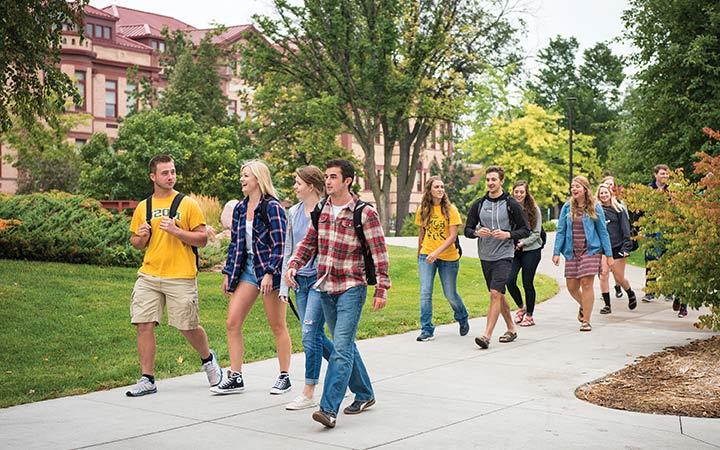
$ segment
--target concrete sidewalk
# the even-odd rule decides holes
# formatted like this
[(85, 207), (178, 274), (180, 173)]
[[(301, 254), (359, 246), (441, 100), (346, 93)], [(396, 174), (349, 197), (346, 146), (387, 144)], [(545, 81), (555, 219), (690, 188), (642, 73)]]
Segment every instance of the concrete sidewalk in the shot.
[[(470, 335), (460, 338), (456, 324), (437, 327), (435, 341), (416, 343), (417, 332), (366, 340), (358, 344), (372, 378), (378, 405), (357, 416), (339, 416), (336, 429), (325, 429), (310, 418), (312, 410), (286, 411), (283, 406), (297, 395), (303, 383), (304, 355), (294, 354), (291, 371), (295, 391), (280, 397), (267, 394), (277, 372), (276, 359), (243, 365), (247, 389), (243, 394), (224, 397), (210, 397), (204, 373), (158, 381), (158, 394), (140, 398), (125, 398), (125, 388), (47, 401), (0, 410), (0, 448), (76, 448), (91, 447), (128, 448), (204, 448), (217, 447), (311, 449), (334, 448), (555, 448), (614, 448), (691, 449), (720, 448), (720, 420), (644, 414), (605, 409), (574, 398), (576, 387), (617, 370), (639, 357), (713, 334), (692, 328), (699, 313), (691, 311), (687, 318), (679, 319), (666, 302), (641, 303), (634, 312), (627, 311), (626, 298), (614, 301), (613, 314), (600, 317), (597, 302), (591, 333), (578, 332), (577, 307), (564, 288), (563, 271), (551, 265), (548, 245), (539, 272), (555, 277), (561, 285), (560, 295), (536, 307), (535, 326), (519, 330), (519, 340), (505, 345), (496, 341), (505, 328), (500, 321), (489, 350), (479, 351), (472, 339), (483, 331), (485, 318), (472, 319)], [(464, 240), (464, 264), (478, 264), (474, 242)], [(644, 270), (629, 266), (630, 281), (637, 289), (643, 286)], [(415, 247), (417, 238), (391, 238), (390, 244)], [(461, 292), (471, 314), (476, 308), (472, 292)], [(448, 308), (438, 291), (435, 308)], [(392, 308), (392, 290), (388, 307)]]

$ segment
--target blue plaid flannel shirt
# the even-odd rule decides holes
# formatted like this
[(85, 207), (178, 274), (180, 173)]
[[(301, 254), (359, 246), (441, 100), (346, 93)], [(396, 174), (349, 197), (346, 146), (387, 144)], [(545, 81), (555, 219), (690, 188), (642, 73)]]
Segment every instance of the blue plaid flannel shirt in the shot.
[[(265, 274), (269, 272), (273, 277), (273, 289), (280, 289), (284, 243), (286, 233), (287, 221), (285, 210), (278, 200), (270, 196), (265, 196), (254, 211), (252, 242), (254, 268), (256, 277), (259, 283)], [(241, 275), (244, 269), (247, 256), (246, 243), (246, 218), (249, 199), (247, 198), (234, 207), (231, 231), (231, 236), (226, 263), (222, 272), (229, 276), (228, 289), (232, 293), (239, 283)], [(266, 224), (260, 211), (261, 206), (265, 208), (268, 223)]]

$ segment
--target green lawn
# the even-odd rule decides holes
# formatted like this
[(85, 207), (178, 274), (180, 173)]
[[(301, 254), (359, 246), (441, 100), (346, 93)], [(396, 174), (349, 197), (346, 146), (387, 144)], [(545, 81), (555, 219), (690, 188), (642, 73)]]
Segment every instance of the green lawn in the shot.
[(635, 250), (637, 251), (632, 252), (628, 258), (628, 264), (631, 264), (635, 266), (641, 267), (645, 267), (644, 253), (639, 250)]
[[(131, 384), (139, 377), (134, 329), (129, 322), (129, 299), (137, 269), (7, 260), (0, 260), (0, 327), (3, 337), (0, 341), (0, 407), (77, 394)], [(388, 306), (380, 312), (371, 312), (371, 302), (367, 303), (358, 334), (361, 339), (419, 329), (418, 280), (415, 251), (407, 248), (390, 247), (392, 288), (389, 293)], [(220, 293), (221, 277), (220, 273), (201, 273), (199, 278), (202, 324), (208, 332), (211, 344), (225, 366), (229, 364), (225, 335), (226, 300)], [(176, 330), (164, 325), (157, 328), (158, 349), (156, 371), (160, 379), (199, 371), (198, 357)], [(459, 277), (459, 290), (473, 318), (485, 315), (489, 301), (479, 263), (475, 258), (464, 258)], [(245, 324), (246, 360), (252, 361), (274, 357), (274, 342), (259, 301)], [(439, 324), (453, 322), (452, 311), (443, 297), (438, 280), (435, 290), (434, 322)], [(537, 281), (538, 297), (541, 301), (553, 296), (559, 288), (551, 278), (539, 276)], [(289, 311), (289, 321), (294, 351), (301, 351), (299, 323)]]

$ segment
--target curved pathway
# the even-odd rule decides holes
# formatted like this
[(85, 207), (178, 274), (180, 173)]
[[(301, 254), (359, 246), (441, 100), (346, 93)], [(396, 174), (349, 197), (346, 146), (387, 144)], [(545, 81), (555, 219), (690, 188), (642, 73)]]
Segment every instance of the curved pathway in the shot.
[[(282, 406), (296, 395), (303, 381), (303, 355), (294, 354), (291, 373), (296, 387), (291, 394), (279, 397), (267, 394), (277, 369), (275, 359), (244, 365), (247, 392), (227, 397), (209, 397), (203, 373), (159, 381), (159, 394), (136, 399), (124, 397), (124, 388), (47, 401), (0, 410), (0, 448), (71, 448), (88, 447), (121, 448), (206, 448), (214, 446), (269, 449), (380, 448), (406, 449), (503, 448), (598, 448), (699, 449), (720, 448), (720, 419), (704, 419), (636, 413), (608, 409), (580, 401), (572, 394), (577, 386), (617, 370), (641, 356), (713, 334), (692, 328), (698, 313), (691, 311), (686, 319), (678, 319), (667, 302), (642, 303), (631, 313), (623, 302), (615, 302), (612, 316), (593, 315), (593, 332), (579, 333), (576, 307), (563, 285), (562, 270), (549, 263), (550, 239), (539, 272), (556, 278), (561, 286), (560, 294), (536, 307), (536, 326), (520, 330), (518, 340), (507, 345), (496, 342), (504, 326), (501, 322), (489, 350), (479, 351), (472, 340), (484, 327), (484, 318), (472, 319), (470, 335), (459, 337), (456, 323), (437, 327), (435, 341), (424, 343), (415, 342), (416, 332), (365, 340), (359, 343), (376, 391), (377, 406), (357, 416), (339, 416), (337, 428), (328, 431), (310, 419), (311, 410), (288, 412)], [(474, 243), (464, 239), (464, 264), (478, 264)], [(628, 267), (633, 286), (642, 287), (643, 269)], [(417, 238), (390, 238), (389, 244), (415, 247)], [(473, 309), (473, 293), (462, 293), (469, 308)]]

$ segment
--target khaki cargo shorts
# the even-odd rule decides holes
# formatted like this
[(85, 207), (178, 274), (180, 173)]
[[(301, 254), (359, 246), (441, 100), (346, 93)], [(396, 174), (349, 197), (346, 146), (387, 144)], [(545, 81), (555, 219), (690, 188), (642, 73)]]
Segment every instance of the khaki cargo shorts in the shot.
[(132, 324), (153, 322), (159, 324), (162, 318), (163, 310), (167, 305), (168, 324), (180, 330), (193, 330), (199, 328), (199, 312), (197, 279), (171, 279), (155, 277), (138, 272), (138, 277), (133, 290), (130, 311)]

